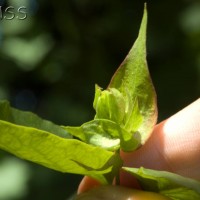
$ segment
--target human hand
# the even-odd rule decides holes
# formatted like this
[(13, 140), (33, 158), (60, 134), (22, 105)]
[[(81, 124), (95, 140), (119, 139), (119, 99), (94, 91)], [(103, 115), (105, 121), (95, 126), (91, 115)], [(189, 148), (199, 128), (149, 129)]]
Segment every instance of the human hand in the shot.
[[(130, 153), (126, 153), (122, 152), (121, 155), (124, 161), (124, 165), (130, 167), (142, 167), (158, 170), (163, 170), (172, 172), (184, 176), (195, 179), (200, 180), (200, 175), (199, 171), (200, 167), (200, 105), (200, 98), (190, 105), (166, 120), (158, 124), (155, 128), (151, 136), (144, 146), (134, 152)], [(84, 177), (82, 181), (79, 186), (78, 193), (85, 191), (99, 184), (94, 180), (88, 177)], [(137, 187), (136, 182), (133, 177), (123, 171), (121, 174), (121, 185), (131, 187)]]

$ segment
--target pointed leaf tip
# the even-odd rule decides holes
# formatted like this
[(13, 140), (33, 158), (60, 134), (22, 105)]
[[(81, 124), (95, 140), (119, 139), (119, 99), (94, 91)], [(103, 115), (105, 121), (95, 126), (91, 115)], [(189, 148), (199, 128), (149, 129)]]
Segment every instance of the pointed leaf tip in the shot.
[[(132, 127), (129, 126), (129, 132), (133, 133), (133, 137), (136, 132), (139, 133), (139, 137), (142, 145), (148, 139), (157, 120), (157, 110), (156, 95), (154, 87), (151, 80), (146, 59), (146, 43), (147, 21), (147, 9), (145, 3), (144, 8), (143, 18), (142, 19), (138, 36), (134, 44), (125, 59), (117, 70), (112, 78), (108, 88), (115, 88), (121, 92), (125, 100), (125, 111), (124, 124), (127, 124), (128, 120), (130, 125), (132, 123)], [(131, 114), (135, 111), (134, 105), (139, 105), (138, 106), (139, 112), (135, 112), (135, 115)], [(137, 123), (138, 130), (135, 130), (136, 125), (136, 121)], [(143, 120), (137, 121), (138, 117)], [(133, 103), (137, 101), (137, 104)]]

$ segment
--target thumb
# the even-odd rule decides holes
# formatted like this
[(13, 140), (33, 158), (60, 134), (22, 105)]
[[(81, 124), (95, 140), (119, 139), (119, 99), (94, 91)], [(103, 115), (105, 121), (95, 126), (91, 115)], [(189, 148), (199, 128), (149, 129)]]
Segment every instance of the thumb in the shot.
[[(168, 119), (162, 122), (156, 126), (151, 136), (144, 146), (134, 152), (130, 153), (126, 153), (122, 152), (121, 155), (125, 166), (134, 167), (141, 167), (141, 166), (152, 169), (169, 171), (188, 177), (200, 180), (200, 175), (199, 171), (200, 167), (200, 105), (200, 99), (199, 99), (193, 103), (182, 110)], [(79, 187), (78, 191), (79, 193), (87, 190), (99, 184), (98, 182), (88, 177), (84, 177)], [(136, 186), (136, 183), (132, 176), (122, 171), (121, 176), (121, 184), (127, 186)]]
[[(193, 103), (176, 114), (168, 119), (157, 125), (154, 130), (151, 136), (145, 145), (136, 151), (132, 153), (122, 153), (122, 157), (126, 166), (137, 167), (143, 166), (144, 167), (159, 170), (164, 170), (169, 171), (188, 177), (200, 180), (200, 175), (199, 171), (200, 167), (200, 108), (200, 99), (199, 99)], [(131, 181), (129, 176), (123, 173), (121, 179), (123, 184), (127, 185)]]

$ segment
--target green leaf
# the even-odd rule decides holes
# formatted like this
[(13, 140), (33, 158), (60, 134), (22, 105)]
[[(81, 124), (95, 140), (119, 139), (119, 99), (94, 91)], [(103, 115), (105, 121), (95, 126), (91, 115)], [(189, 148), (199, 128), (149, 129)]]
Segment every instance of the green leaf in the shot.
[(172, 199), (173, 200), (195, 200), (200, 199), (200, 194), (195, 191), (191, 189), (185, 188), (181, 187), (183, 188), (179, 188), (163, 191), (160, 192), (160, 193)]
[(130, 132), (128, 132), (113, 121), (105, 119), (96, 119), (85, 123), (79, 127), (72, 127), (68, 126), (64, 127), (69, 133), (87, 143), (96, 146), (112, 151), (116, 151), (117, 150), (121, 147), (123, 150), (130, 151), (134, 149), (138, 146), (139, 141), (135, 138), (133, 136)]
[(34, 128), (43, 130), (57, 135), (64, 138), (72, 138), (72, 136), (65, 130), (59, 126), (47, 120), (45, 120), (41, 118), (35, 114), (30, 112), (25, 111), (21, 111), (17, 109), (11, 107), (8, 101), (4, 100), (0, 100), (0, 120), (7, 121), (17, 125), (19, 125), (27, 127), (32, 127)]
[[(126, 106), (125, 107), (124, 125), (126, 130), (133, 133), (135, 132), (137, 126), (137, 131), (140, 135), (141, 139), (141, 144), (145, 143), (152, 131), (157, 119), (156, 94), (152, 83), (148, 69), (146, 58), (146, 37), (147, 15), (147, 11), (145, 7), (143, 17), (138, 37), (136, 41), (127, 56), (118, 69), (111, 80), (108, 89), (113, 88), (117, 89), (124, 97)], [(114, 115), (115, 110), (112, 110), (113, 114)]]
[[(148, 169), (142, 168), (144, 167), (138, 168), (133, 168), (123, 167), (123, 169), (131, 174), (136, 177), (140, 184), (143, 189), (145, 190), (162, 193), (163, 194), (175, 200), (182, 200), (195, 199), (200, 199), (200, 182), (189, 178), (183, 177), (179, 175), (172, 173), (164, 171), (159, 171)], [(179, 191), (179, 194), (177, 194), (177, 191)]]
[[(112, 183), (114, 177), (117, 173), (122, 164), (122, 162), (119, 155), (101, 148), (92, 146), (71, 138), (65, 138), (69, 134), (64, 129), (49, 122), (43, 120), (30, 112), (24, 112), (11, 108), (6, 101), (0, 103), (0, 148), (13, 154), (19, 157), (39, 164), (52, 169), (62, 172), (81, 174), (90, 176), (97, 179), (102, 183)], [(48, 131), (52, 126), (55, 133), (53, 134)], [(62, 130), (60, 133), (58, 129)]]

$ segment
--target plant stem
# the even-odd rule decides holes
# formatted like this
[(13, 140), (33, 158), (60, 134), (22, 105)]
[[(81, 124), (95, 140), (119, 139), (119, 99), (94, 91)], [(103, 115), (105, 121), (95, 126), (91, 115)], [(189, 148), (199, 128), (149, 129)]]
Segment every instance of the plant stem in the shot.
[(115, 178), (115, 185), (120, 185), (120, 174), (118, 173)]
[[(115, 185), (120, 185), (120, 168), (117, 174), (116, 173), (115, 181)], [(120, 155), (120, 150), (119, 148), (116, 152), (116, 153)]]

